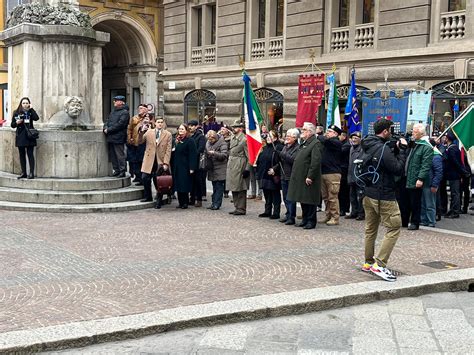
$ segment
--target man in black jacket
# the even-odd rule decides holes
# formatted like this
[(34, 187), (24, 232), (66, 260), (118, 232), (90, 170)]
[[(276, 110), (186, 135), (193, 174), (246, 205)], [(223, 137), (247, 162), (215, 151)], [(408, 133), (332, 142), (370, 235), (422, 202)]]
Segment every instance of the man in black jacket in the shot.
[(342, 131), (338, 126), (331, 125), (327, 130), (324, 136), (321, 135), (317, 137), (320, 140), (324, 147), (322, 155), (321, 170), (322, 175), (321, 192), (322, 198), (325, 203), (325, 209), (326, 217), (325, 221), (327, 225), (338, 225), (339, 223), (340, 209), (338, 196), (340, 189), (342, 157), (342, 147), (343, 143), (338, 138)]
[(126, 167), (125, 145), (127, 137), (127, 129), (130, 118), (129, 116), (129, 112), (125, 107), (125, 97), (121, 95), (113, 97), (114, 110), (110, 113), (108, 118), (103, 127), (103, 131), (107, 138), (109, 157), (113, 167), (114, 172), (113, 175), (120, 178), (125, 177)]
[[(202, 188), (202, 179), (206, 172), (205, 170), (199, 168), (199, 161), (198, 164), (198, 168), (192, 176), (193, 182), (190, 200), (190, 204), (194, 204), (195, 207), (202, 207), (202, 198), (205, 194)], [(189, 129), (191, 134), (191, 138), (194, 140), (198, 153), (198, 159), (200, 159), (202, 154), (204, 154), (206, 144), (206, 140), (200, 128), (199, 130), (199, 122), (196, 120), (190, 120), (189, 123)]]
[[(388, 260), (400, 234), (401, 224), (400, 210), (396, 200), (396, 191), (395, 177), (403, 175), (406, 159), (405, 151), (401, 149), (399, 154), (395, 154), (399, 147), (406, 147), (407, 142), (402, 138), (392, 150), (389, 144), (392, 121), (381, 119), (373, 124), (375, 136), (369, 136), (362, 141), (362, 148), (366, 158), (370, 157), (377, 167), (378, 179), (374, 179), (375, 183), (365, 187), (365, 196), (363, 202), (366, 217), (365, 236), (365, 262), (361, 271), (371, 272), (387, 281), (395, 281), (396, 277), (386, 266)], [(375, 243), (380, 222), (386, 227), (386, 233), (377, 256), (374, 255)]]

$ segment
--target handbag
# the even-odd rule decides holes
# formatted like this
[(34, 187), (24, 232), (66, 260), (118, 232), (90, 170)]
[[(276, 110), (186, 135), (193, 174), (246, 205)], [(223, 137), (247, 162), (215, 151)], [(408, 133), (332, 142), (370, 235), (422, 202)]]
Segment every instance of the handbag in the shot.
[(173, 184), (173, 180), (172, 176), (169, 171), (169, 170), (165, 171), (162, 171), (164, 172), (160, 175), (154, 177), (156, 189), (158, 194), (164, 194), (171, 193), (172, 188)]
[(208, 171), (213, 169), (213, 164), (212, 159), (208, 158), (206, 154), (207, 153), (200, 153), (199, 160), (199, 167), (198, 165), (199, 170), (206, 170)]
[(272, 179), (274, 184), (279, 185), (281, 182), (281, 176), (277, 175), (272, 175)]
[(39, 138), (39, 131), (37, 129), (31, 128), (27, 128), (29, 127), (25, 124), (26, 133), (29, 140), (35, 140)]

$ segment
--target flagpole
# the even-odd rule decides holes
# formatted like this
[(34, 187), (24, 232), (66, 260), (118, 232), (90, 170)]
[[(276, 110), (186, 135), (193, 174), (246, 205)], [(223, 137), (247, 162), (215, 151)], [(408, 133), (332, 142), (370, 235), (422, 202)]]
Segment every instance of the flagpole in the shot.
[(443, 131), (439, 137), (440, 138), (446, 134), (451, 128), (452, 127), (464, 118), (468, 111), (470, 107), (474, 106), (474, 102), (472, 102), (455, 121), (454, 121)]

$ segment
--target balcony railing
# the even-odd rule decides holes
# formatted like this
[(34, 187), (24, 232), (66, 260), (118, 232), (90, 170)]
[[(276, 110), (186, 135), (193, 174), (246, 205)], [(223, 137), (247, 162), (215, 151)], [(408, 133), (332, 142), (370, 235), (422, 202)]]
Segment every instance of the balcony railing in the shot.
[(252, 40), (251, 49), (251, 60), (272, 59), (279, 58), (283, 58), (283, 47), (284, 49), (283, 41), (283, 37), (274, 37), (270, 38), (256, 39)]
[(215, 64), (216, 62), (216, 46), (214, 45), (210, 45), (212, 46), (194, 47), (192, 48), (191, 53), (191, 65), (195, 66), (196, 65), (208, 65)]
[(357, 48), (373, 48), (374, 46), (374, 35), (375, 31), (373, 23), (371, 23), (367, 24), (357, 25), (355, 30), (354, 47)]
[(335, 51), (346, 50), (349, 48), (349, 27), (341, 27), (339, 28), (334, 28), (332, 29), (331, 38), (331, 51)]
[(466, 10), (458, 11), (451, 12), (441, 13), (440, 29), (440, 40), (463, 39), (465, 34)]

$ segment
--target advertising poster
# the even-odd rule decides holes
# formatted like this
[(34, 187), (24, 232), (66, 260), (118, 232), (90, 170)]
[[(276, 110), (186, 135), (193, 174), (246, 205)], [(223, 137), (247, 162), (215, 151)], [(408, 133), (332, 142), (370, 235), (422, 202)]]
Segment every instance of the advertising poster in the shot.
[(408, 110), (407, 121), (407, 132), (412, 131), (413, 125), (416, 123), (423, 123), (426, 125), (428, 124), (429, 112), (431, 101), (432, 95), (432, 91), (415, 91), (410, 93), (409, 98)]

